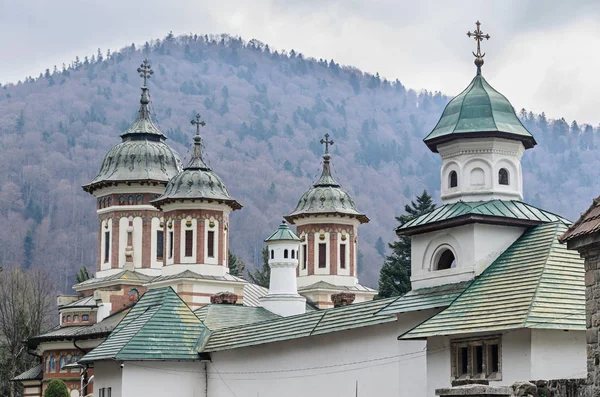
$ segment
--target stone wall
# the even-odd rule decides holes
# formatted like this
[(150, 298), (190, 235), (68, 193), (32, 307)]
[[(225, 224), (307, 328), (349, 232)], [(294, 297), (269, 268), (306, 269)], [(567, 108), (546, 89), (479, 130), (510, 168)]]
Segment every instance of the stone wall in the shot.
[(587, 329), (586, 333), (587, 369), (587, 382), (592, 388), (593, 395), (596, 396), (600, 395), (600, 352), (598, 342), (598, 335), (600, 324), (599, 302), (600, 300), (600, 247), (597, 245), (578, 250), (583, 258), (584, 256), (586, 295), (586, 325)]
[(436, 395), (443, 397), (488, 397), (492, 396), (499, 397), (597, 397), (590, 393), (591, 389), (586, 386), (586, 379), (559, 379), (557, 380), (538, 380), (527, 382), (517, 382), (511, 386), (489, 386), (487, 381), (457, 381), (453, 382), (453, 387), (436, 390)]

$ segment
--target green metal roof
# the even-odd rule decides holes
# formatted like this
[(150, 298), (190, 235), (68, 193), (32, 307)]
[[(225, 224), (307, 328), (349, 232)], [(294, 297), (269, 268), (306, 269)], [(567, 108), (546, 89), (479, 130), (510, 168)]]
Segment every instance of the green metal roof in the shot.
[(318, 281), (318, 282), (305, 286), (298, 288), (298, 291), (301, 292), (315, 290), (319, 289), (320, 290), (345, 291), (364, 292), (369, 292), (375, 294), (378, 292), (371, 288), (362, 285), (357, 283), (353, 286), (344, 286), (336, 285), (323, 281)]
[(140, 285), (150, 280), (152, 277), (146, 275), (140, 272), (125, 270), (109, 276), (98, 278), (92, 278), (80, 283), (74, 285), (73, 288), (77, 291), (95, 288), (99, 285), (106, 284), (136, 284)]
[(238, 326), (266, 321), (280, 318), (280, 316), (269, 311), (261, 307), (253, 307), (238, 305), (212, 304), (201, 307), (193, 312), (210, 330), (215, 330), (225, 328)]
[(390, 304), (381, 310), (378, 314), (384, 315), (389, 314), (397, 314), (409, 312), (439, 308), (444, 308), (450, 305), (468, 286), (471, 282), (470, 281), (453, 284), (449, 284), (435, 287), (413, 290), (398, 298)]
[(299, 237), (290, 229), (286, 221), (282, 221), (277, 231), (271, 234), (264, 242), (283, 241), (301, 241)]
[(465, 90), (449, 102), (436, 126), (424, 141), (432, 151), (437, 152), (437, 145), (457, 138), (493, 136), (521, 140), (526, 148), (531, 148), (536, 144), (535, 139), (521, 123), (509, 101), (501, 94), (493, 88), (489, 84), (482, 75), (478, 73)]
[(210, 336), (202, 351), (207, 352), (226, 350), (288, 340), (368, 326), (391, 322), (396, 320), (396, 315), (378, 315), (379, 310), (386, 306), (396, 298), (352, 304), (347, 306), (319, 311), (308, 312), (304, 314), (253, 324), (237, 327), (227, 328), (214, 331)]
[(42, 369), (42, 365), (41, 363), (28, 370), (13, 378), (12, 381), (17, 381), (38, 380), (42, 380), (43, 376)]
[(208, 330), (190, 309), (172, 289), (168, 287), (147, 291), (104, 342), (83, 357), (79, 362), (83, 363), (110, 359), (117, 360), (193, 360), (198, 359), (197, 346), (200, 336)]
[(583, 261), (576, 252), (567, 250), (566, 245), (559, 243), (558, 236), (566, 231), (566, 225), (560, 222), (555, 222), (536, 226), (525, 233), (503, 253), (447, 308), (400, 337), (404, 339), (419, 338), (441, 335), (454, 335), (485, 332), (495, 332), (513, 329), (530, 328), (573, 330), (585, 330), (585, 293)]
[(335, 215), (351, 217), (357, 219), (362, 223), (367, 223), (370, 219), (365, 215), (358, 211), (353, 200), (346, 190), (341, 187), (331, 174), (330, 163), (330, 155), (327, 152), (323, 157), (323, 167), (322, 174), (318, 181), (308, 190), (302, 196), (293, 212), (285, 217), (287, 221), (293, 224), (296, 219), (302, 218), (307, 216), (322, 215)]
[(460, 201), (455, 203), (443, 205), (404, 224), (396, 229), (396, 232), (401, 235), (410, 235), (435, 230), (442, 222), (446, 228), (448, 222), (458, 223), (462, 222), (469, 223), (473, 221), (484, 223), (498, 223), (509, 224), (513, 221), (519, 221), (534, 225), (542, 223), (559, 221), (565, 223), (570, 223), (567, 219), (520, 201), (512, 200), (491, 200), (489, 201), (467, 202)]

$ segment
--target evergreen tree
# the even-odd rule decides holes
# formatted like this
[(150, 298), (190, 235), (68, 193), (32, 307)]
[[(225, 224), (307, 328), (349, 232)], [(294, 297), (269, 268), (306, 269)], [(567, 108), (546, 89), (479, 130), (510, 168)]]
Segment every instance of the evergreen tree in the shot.
[(238, 277), (242, 277), (245, 266), (245, 264), (242, 259), (233, 254), (229, 249), (228, 254), (228, 261), (229, 273), (234, 276)]
[(382, 238), (381, 236), (376, 240), (375, 247), (375, 248), (379, 254), (383, 257), (385, 256), (385, 246)]
[(81, 283), (89, 279), (90, 279), (90, 277), (87, 268), (83, 267), (81, 267), (79, 271), (76, 274), (77, 283)]
[[(380, 272), (379, 287), (379, 292), (377, 298), (385, 298), (393, 296), (401, 296), (410, 290), (411, 260), (411, 246), (410, 237), (401, 236), (396, 242), (388, 244), (393, 253), (387, 256)], [(416, 203), (413, 201), (404, 207), (406, 214), (395, 217), (401, 226), (413, 219), (425, 213), (432, 211), (435, 207), (431, 197), (425, 190), (421, 195), (416, 197)]]
[(25, 269), (29, 269), (31, 267), (33, 260), (34, 243), (33, 238), (33, 234), (31, 230), (29, 230), (26, 235), (24, 241), (24, 267)]
[(269, 255), (268, 248), (264, 247), (262, 251), (262, 258), (263, 262), (261, 267), (256, 269), (254, 272), (249, 270), (248, 272), (248, 276), (251, 282), (258, 285), (262, 286), (269, 289), (270, 275), (270, 268), (268, 264)]

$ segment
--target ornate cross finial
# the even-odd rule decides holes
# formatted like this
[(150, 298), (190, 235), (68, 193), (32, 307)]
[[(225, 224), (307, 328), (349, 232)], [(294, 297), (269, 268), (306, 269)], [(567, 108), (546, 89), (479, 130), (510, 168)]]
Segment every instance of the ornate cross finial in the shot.
[(481, 72), (481, 67), (484, 63), (483, 58), (485, 55), (485, 53), (482, 54), (480, 48), (480, 44), (483, 39), (490, 40), (490, 34), (484, 34), (480, 29), (481, 22), (477, 21), (476, 24), (477, 29), (473, 32), (467, 32), (467, 37), (473, 37), (477, 44), (477, 52), (472, 52), (475, 57), (475, 64), (478, 69), (478, 74), (482, 73)]
[(195, 120), (191, 120), (191, 124), (194, 125), (196, 125), (196, 135), (199, 136), (200, 134), (200, 127), (206, 126), (204, 125), (206, 124), (204, 121), (200, 120), (201, 116), (198, 112), (195, 117)]
[(328, 154), (329, 152), (329, 145), (333, 145), (335, 141), (329, 140), (329, 135), (327, 132), (325, 135), (325, 139), (321, 139), (320, 142), (321, 144), (325, 144), (325, 154)]
[(148, 59), (145, 59), (138, 69), (136, 70), (143, 79), (143, 86), (146, 87), (147, 85), (147, 79), (149, 79), (154, 72), (153, 71), (150, 64), (149, 63)]

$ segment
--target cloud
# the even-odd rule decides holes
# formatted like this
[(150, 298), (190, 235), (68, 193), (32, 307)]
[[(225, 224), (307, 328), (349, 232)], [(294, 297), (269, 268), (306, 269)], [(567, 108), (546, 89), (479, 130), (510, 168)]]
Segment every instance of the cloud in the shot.
[(592, 53), (598, 46), (600, 33), (595, 23), (600, 17), (600, 2), (588, 0), (576, 2), (504, 0), (500, 2), (440, 1), (353, 0), (253, 1), (222, 0), (218, 3), (177, 0), (170, 1), (148, 0), (142, 2), (111, 0), (102, 1), (32, 0), (17, 2), (0, 0), (0, 34), (6, 38), (0, 65), (0, 81), (15, 81), (72, 60), (76, 56), (92, 55), (98, 48), (113, 49), (163, 36), (171, 30), (176, 34), (230, 33), (247, 39), (256, 38), (275, 48), (296, 50), (308, 56), (331, 59), (392, 79), (398, 79), (408, 86), (417, 89), (440, 90), (450, 95), (460, 92), (469, 82), (475, 71), (471, 54), (475, 44), (465, 36), (466, 30), (473, 30), (475, 20), (481, 20), (483, 30), (493, 37), (482, 45), (486, 55), (485, 75), (495, 87), (506, 95), (516, 107), (544, 111), (551, 117), (574, 118), (596, 124), (600, 121), (600, 112), (594, 112), (594, 99), (600, 87), (600, 77), (596, 76), (600, 60)]

